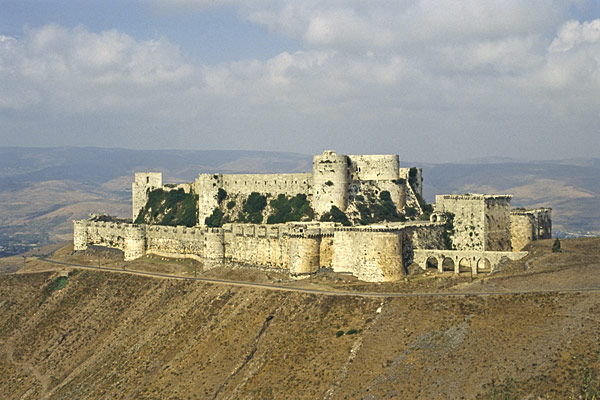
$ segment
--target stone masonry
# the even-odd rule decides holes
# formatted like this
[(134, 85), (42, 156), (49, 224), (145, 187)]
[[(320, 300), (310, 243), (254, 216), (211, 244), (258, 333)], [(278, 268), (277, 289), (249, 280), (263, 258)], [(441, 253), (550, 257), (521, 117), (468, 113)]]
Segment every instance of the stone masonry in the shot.
[[(366, 187), (389, 191), (398, 209), (403, 209), (409, 199), (417, 208), (422, 200), (422, 173), (420, 169), (399, 168), (398, 155), (339, 155), (330, 150), (314, 157), (312, 173), (290, 174), (200, 174), (195, 182), (178, 185), (162, 185), (162, 174), (154, 172), (136, 173), (132, 189), (132, 216), (134, 220), (147, 201), (149, 192), (156, 189), (171, 190), (181, 189), (198, 195), (198, 210), (200, 225), (195, 227), (143, 225), (97, 217), (74, 222), (74, 249), (80, 251), (93, 244), (123, 250), (125, 261), (151, 254), (167, 257), (196, 259), (204, 263), (204, 270), (225, 265), (251, 266), (284, 270), (294, 277), (308, 276), (325, 267), (341, 273), (349, 273), (365, 281), (379, 282), (400, 280), (407, 272), (408, 266), (414, 263), (424, 270), (433, 264), (440, 273), (449, 270), (455, 273), (468, 271), (474, 274), (493, 271), (504, 259), (519, 259), (527, 253), (520, 251), (529, 241), (551, 237), (551, 209), (510, 210), (511, 195), (438, 195), (430, 221), (412, 221), (348, 227), (332, 222), (291, 222), (283, 224), (251, 224), (229, 223), (220, 228), (204, 227), (204, 218), (209, 215), (217, 204), (218, 189), (237, 194), (264, 193), (293, 195), (305, 193), (317, 215), (328, 212), (334, 205), (344, 212), (352, 199)], [(444, 235), (452, 237), (452, 248), (445, 248)], [(447, 220), (453, 215), (453, 231), (448, 231)]]

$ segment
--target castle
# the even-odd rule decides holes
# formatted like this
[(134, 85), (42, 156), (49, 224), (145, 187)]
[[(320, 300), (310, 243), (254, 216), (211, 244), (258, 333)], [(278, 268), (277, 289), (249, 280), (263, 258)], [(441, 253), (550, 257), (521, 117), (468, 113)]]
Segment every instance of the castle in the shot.
[[(393, 281), (403, 278), (412, 263), (423, 269), (432, 268), (440, 272), (450, 270), (456, 273), (468, 271), (474, 274), (495, 269), (505, 260), (521, 259), (526, 253), (523, 249), (529, 241), (551, 237), (551, 209), (510, 209), (511, 195), (438, 195), (432, 208), (422, 198), (422, 171), (417, 168), (400, 168), (398, 155), (342, 155), (327, 150), (323, 154), (314, 156), (312, 173), (279, 174), (200, 174), (193, 183), (163, 185), (161, 172), (136, 173), (132, 188), (132, 222), (96, 216), (86, 220), (74, 221), (74, 250), (85, 250), (89, 244), (123, 249), (125, 260), (132, 260), (148, 254), (179, 258), (192, 258), (202, 262), (205, 270), (225, 265), (252, 266), (284, 270), (294, 277), (308, 276), (324, 267), (342, 273), (350, 273), (362, 280), (374, 282)], [(142, 219), (158, 213), (148, 205), (153, 192), (159, 191), (166, 192), (176, 191), (196, 196), (196, 224), (192, 226), (168, 226), (145, 223)], [(270, 223), (264, 215), (278, 200), (300, 195), (311, 206), (303, 209), (311, 211), (292, 222)], [(263, 197), (263, 207), (250, 224), (227, 220), (242, 215), (250, 196)], [(206, 226), (214, 215), (225, 216), (217, 226)], [(336, 213), (344, 220), (327, 219)], [(372, 219), (379, 212), (381, 221)]]

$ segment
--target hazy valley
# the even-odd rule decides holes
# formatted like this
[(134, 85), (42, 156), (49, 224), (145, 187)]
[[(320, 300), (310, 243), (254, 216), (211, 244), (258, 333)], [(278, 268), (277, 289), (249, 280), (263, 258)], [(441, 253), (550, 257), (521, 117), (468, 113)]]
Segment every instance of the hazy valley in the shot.
[[(131, 196), (130, 189), (134, 171), (163, 171), (164, 182), (182, 182), (193, 181), (199, 172), (215, 172), (232, 173), (305, 172), (311, 169), (312, 156), (291, 153), (233, 151), (144, 151), (136, 150), (68, 147), (70, 148), (0, 148), (0, 256), (17, 254), (35, 246), (71, 239), (73, 219), (85, 218), (91, 212), (129, 217)], [(538, 162), (520, 162), (512, 160), (483, 160), (460, 164), (434, 164), (404, 161), (401, 154), (401, 166), (418, 166), (423, 168), (425, 199), (433, 203), (435, 194), (456, 193), (505, 193), (514, 194), (512, 205), (530, 207), (553, 207), (554, 236), (571, 237), (600, 234), (600, 159), (585, 159)]]

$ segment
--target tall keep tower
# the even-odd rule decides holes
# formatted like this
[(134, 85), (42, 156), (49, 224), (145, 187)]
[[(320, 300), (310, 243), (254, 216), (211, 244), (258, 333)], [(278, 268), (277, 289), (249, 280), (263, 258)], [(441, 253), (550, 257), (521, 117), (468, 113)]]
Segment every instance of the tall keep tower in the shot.
[(321, 155), (317, 155), (313, 157), (313, 207), (315, 212), (320, 215), (330, 211), (332, 206), (337, 206), (340, 210), (345, 211), (347, 204), (347, 196), (349, 180), (349, 160), (347, 156), (337, 154), (333, 151), (326, 151)]
[(149, 192), (162, 187), (162, 173), (158, 172), (143, 172), (139, 173), (135, 173), (135, 179), (132, 185), (132, 222), (134, 222), (142, 208), (146, 205), (148, 198), (148, 194)]

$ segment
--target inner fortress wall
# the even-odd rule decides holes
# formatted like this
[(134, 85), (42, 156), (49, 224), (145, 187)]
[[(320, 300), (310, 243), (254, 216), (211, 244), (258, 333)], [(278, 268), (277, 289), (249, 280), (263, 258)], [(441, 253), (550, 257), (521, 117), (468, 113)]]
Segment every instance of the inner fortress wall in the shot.
[(397, 180), (399, 177), (399, 159), (398, 155), (348, 155), (350, 162), (351, 180)]
[(321, 155), (317, 155), (313, 157), (313, 197), (312, 206), (317, 215), (322, 215), (330, 211), (333, 205), (345, 212), (347, 205), (348, 197), (349, 171), (349, 160), (347, 156), (337, 154), (333, 151), (326, 151)]
[(310, 195), (312, 187), (312, 173), (296, 173), (294, 174), (234, 174), (222, 175), (222, 187), (229, 193), (234, 193), (248, 195), (253, 192), (257, 192), (263, 194), (270, 193), (276, 197), (279, 194), (284, 194), (289, 196), (293, 196), (299, 193)]
[(412, 173), (416, 176), (412, 180), (412, 185), (411, 187), (414, 192), (423, 198), (423, 181), (422, 168), (415, 168), (413, 167), (407, 168), (399, 168), (399, 178), (403, 179), (408, 183), (410, 179), (411, 170), (415, 172)]

